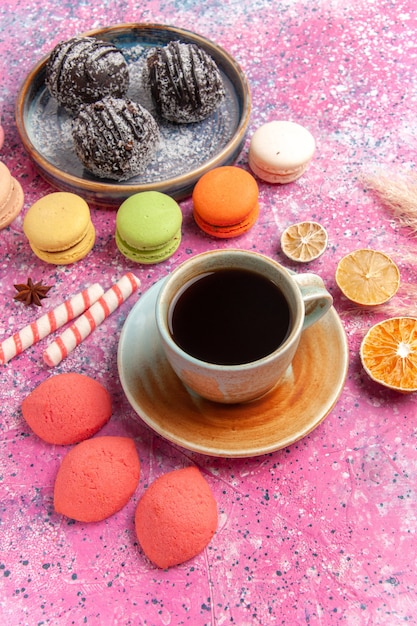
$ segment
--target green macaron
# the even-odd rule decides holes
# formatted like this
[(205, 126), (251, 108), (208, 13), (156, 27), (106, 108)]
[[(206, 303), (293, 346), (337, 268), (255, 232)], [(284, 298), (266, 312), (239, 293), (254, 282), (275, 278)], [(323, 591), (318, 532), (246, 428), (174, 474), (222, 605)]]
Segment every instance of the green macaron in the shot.
[(125, 200), (118, 209), (116, 219), (116, 244), (121, 253), (128, 259), (139, 263), (150, 264), (162, 262), (171, 256), (179, 247), (181, 240), (182, 213), (180, 207), (174, 199), (164, 193), (153, 191), (147, 191), (134, 194)]

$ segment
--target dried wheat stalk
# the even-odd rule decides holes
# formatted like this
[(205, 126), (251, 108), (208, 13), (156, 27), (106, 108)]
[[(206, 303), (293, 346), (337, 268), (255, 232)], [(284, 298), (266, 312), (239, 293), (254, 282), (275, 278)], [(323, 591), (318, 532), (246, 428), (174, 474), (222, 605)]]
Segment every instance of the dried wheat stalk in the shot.
[(414, 235), (417, 235), (417, 172), (411, 171), (401, 174), (388, 174), (383, 172), (369, 173), (363, 173), (360, 178), (363, 184), (376, 194), (380, 200), (392, 213), (394, 218), (402, 225), (411, 229)]

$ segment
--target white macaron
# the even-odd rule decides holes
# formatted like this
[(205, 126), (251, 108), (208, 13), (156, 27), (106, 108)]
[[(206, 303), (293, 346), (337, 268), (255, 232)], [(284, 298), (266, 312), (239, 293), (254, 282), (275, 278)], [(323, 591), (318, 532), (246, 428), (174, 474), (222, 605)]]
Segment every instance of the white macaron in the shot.
[(289, 121), (276, 120), (263, 125), (256, 130), (251, 139), (249, 151), (249, 165), (253, 173), (259, 178), (267, 182), (284, 184), (294, 181), (304, 173), (314, 154), (316, 146), (315, 140), (311, 132), (299, 124)]

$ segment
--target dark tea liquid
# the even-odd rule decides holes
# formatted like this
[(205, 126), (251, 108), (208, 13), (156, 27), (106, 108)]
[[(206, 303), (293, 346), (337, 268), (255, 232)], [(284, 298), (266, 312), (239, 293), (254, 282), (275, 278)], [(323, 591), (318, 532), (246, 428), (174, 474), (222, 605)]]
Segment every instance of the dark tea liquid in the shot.
[(260, 274), (242, 269), (226, 269), (204, 274), (192, 280), (185, 286), (171, 306), (169, 321), (171, 334), (174, 340), (184, 351), (198, 359), (216, 364), (231, 365), (241, 364), (257, 360), (271, 353), (281, 345), (288, 335), (291, 321), (289, 306), (282, 292), (272, 281)]

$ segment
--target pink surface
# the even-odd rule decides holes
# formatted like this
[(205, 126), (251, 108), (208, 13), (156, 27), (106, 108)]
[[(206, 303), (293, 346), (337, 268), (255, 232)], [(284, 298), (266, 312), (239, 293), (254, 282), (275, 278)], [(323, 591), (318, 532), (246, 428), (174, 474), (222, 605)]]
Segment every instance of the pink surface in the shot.
[[(142, 282), (141, 291), (130, 298), (55, 369), (53, 373), (77, 371), (95, 377), (113, 394), (114, 414), (100, 434), (134, 437), (143, 469), (136, 494), (124, 509), (103, 523), (77, 524), (53, 512), (53, 482), (66, 449), (41, 442), (28, 428), (21, 415), (22, 398), (52, 373), (42, 361), (43, 341), (1, 367), (0, 544), (0, 615), (2, 623), (19, 626), (28, 624), (219, 625), (336, 624), (369, 625), (417, 623), (416, 539), (416, 396), (398, 395), (372, 383), (361, 369), (358, 353), (360, 341), (371, 324), (393, 314), (414, 313), (417, 243), (358, 181), (360, 172), (382, 165), (388, 172), (414, 168), (416, 139), (416, 61), (414, 47), (417, 18), (414, 0), (354, 0), (350, 3), (333, 0), (262, 0), (150, 1), (144, 5), (80, 0), (54, 7), (37, 0), (13, 0), (0, 6), (0, 119), (6, 135), (0, 155), (25, 190), (25, 206), (20, 216), (0, 234), (0, 340), (32, 321), (40, 312), (13, 301), (14, 285), (31, 277), (53, 286), (42, 308), (43, 313), (95, 281), (107, 288), (127, 271), (134, 271)], [(34, 257), (22, 232), (22, 220), (30, 204), (52, 189), (40, 178), (23, 149), (14, 124), (14, 104), (18, 88), (32, 66), (60, 40), (90, 29), (120, 22), (159, 22), (189, 28), (216, 41), (234, 55), (246, 73), (252, 89), (253, 111), (247, 140), (238, 162), (246, 169), (249, 137), (260, 124), (277, 118), (293, 120), (309, 128), (317, 142), (317, 152), (307, 172), (296, 182), (281, 188), (260, 183), (261, 216), (252, 230), (236, 240), (212, 240), (194, 225), (190, 200), (181, 203), (184, 216), (182, 245), (172, 258), (158, 266), (135, 266), (119, 254), (114, 242), (115, 211), (91, 209), (98, 236), (94, 250), (77, 265), (56, 268)], [(192, 254), (208, 249), (230, 247), (258, 250), (299, 271), (280, 253), (280, 233), (291, 223), (308, 218), (321, 222), (330, 233), (327, 253), (307, 267), (324, 278), (347, 331), (351, 358), (347, 380), (340, 400), (323, 423), (306, 438), (284, 450), (258, 458), (229, 460), (206, 457), (178, 448), (157, 436), (134, 414), (120, 387), (116, 359), (118, 338), (128, 312), (142, 292)], [(199, 467), (219, 503), (220, 527), (206, 550), (191, 561), (164, 572), (148, 562), (135, 542), (134, 509), (146, 486), (162, 473), (191, 465)], [(395, 299), (375, 312), (360, 311), (342, 297), (333, 279), (337, 262), (347, 252), (366, 245), (390, 253), (401, 269), (402, 285)]]

